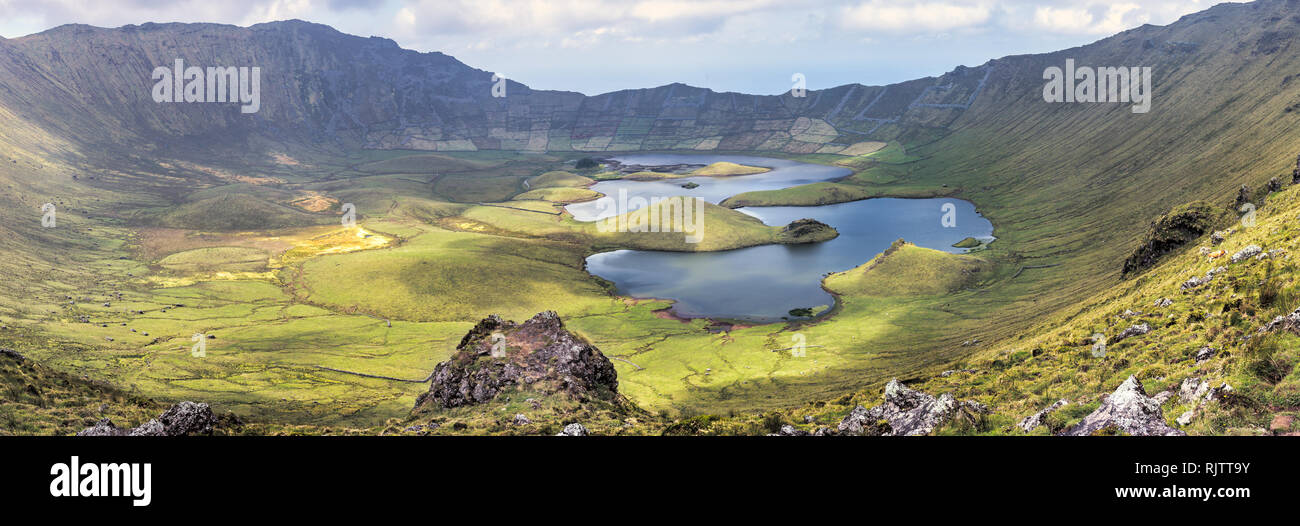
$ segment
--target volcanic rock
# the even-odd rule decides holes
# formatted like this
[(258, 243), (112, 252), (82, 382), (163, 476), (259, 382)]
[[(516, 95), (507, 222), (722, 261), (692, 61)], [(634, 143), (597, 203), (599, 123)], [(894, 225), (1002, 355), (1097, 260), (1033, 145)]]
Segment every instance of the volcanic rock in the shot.
[(152, 419), (136, 428), (118, 428), (107, 418), (97, 421), (95, 425), (78, 432), (75, 436), (185, 436), (195, 434), (211, 434), (218, 421), (208, 404), (185, 401), (174, 405), (156, 419)]
[(1034, 414), (1027, 417), (1016, 425), (1026, 432), (1029, 432), (1041, 425), (1044, 418), (1050, 413), (1068, 404), (1068, 400), (1064, 399), (1058, 401)]
[(416, 401), (415, 408), (430, 404), (446, 408), (478, 404), (492, 400), (501, 391), (511, 388), (522, 388), (545, 393), (563, 393), (580, 400), (596, 398), (610, 399), (616, 396), (618, 384), (614, 366), (597, 348), (569, 332), (555, 312), (547, 311), (537, 315), (522, 324), (504, 320), (496, 314), (482, 320), (461, 340), (455, 355), (435, 367), (429, 391), (420, 395)]
[(885, 403), (870, 409), (860, 405), (856, 407), (841, 422), (838, 427), (839, 434), (875, 436), (903, 436), (926, 435), (960, 417), (973, 420), (988, 412), (988, 408), (974, 401), (958, 402), (951, 394), (946, 393), (937, 398), (923, 392), (909, 389), (895, 378), (887, 384), (884, 395)]
[(1159, 401), (1147, 395), (1142, 385), (1135, 376), (1131, 376), (1106, 398), (1098, 409), (1084, 418), (1081, 422), (1060, 433), (1066, 436), (1086, 436), (1110, 428), (1134, 436), (1185, 436), (1185, 433), (1166, 425)]

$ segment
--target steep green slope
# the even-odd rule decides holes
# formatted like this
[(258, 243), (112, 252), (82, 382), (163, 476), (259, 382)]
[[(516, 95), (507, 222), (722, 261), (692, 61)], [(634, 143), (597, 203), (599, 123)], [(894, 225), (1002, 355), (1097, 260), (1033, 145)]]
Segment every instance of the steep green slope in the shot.
[[(1275, 434), (1296, 432), (1300, 408), (1300, 317), (1294, 314), (1300, 307), (1300, 270), (1295, 259), (1300, 231), (1300, 186), (1291, 186), (1263, 200), (1256, 226), (1234, 224), (1222, 233), (1223, 241), (1216, 243), (1210, 233), (1198, 237), (1137, 278), (1123, 282), (1082, 300), (1075, 315), (1004, 339), (973, 344), (980, 351), (941, 374), (919, 374), (903, 377), (910, 386), (933, 394), (951, 393), (960, 399), (974, 398), (990, 406), (991, 414), (979, 429), (946, 429), (942, 433), (1026, 434), (1015, 424), (1063, 399), (1069, 403), (1045, 415), (1042, 426), (1027, 431), (1035, 434), (1058, 433), (1081, 420), (1130, 375), (1136, 377), (1159, 401), (1167, 424), (1191, 434)], [(836, 422), (857, 404), (878, 405), (879, 391), (872, 389), (826, 404), (785, 413), (782, 419), (798, 423), (807, 415), (823, 423)], [(1209, 388), (1222, 389), (1213, 399), (1206, 399)]]

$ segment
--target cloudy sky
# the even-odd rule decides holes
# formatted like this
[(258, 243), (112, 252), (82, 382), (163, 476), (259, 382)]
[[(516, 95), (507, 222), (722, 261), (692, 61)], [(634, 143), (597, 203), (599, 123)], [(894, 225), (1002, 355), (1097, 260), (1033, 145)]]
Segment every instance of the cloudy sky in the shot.
[(1167, 24), (1181, 16), (1208, 8), (1219, 0), (447, 0), (0, 0), (0, 36), (14, 38), (70, 22), (112, 27), (141, 22), (216, 22), (243, 25), (294, 18), (324, 23), (350, 34), (389, 37), (408, 49), (446, 52), (474, 67), (496, 72), (536, 88), (573, 90), (589, 94), (678, 82), (721, 90), (771, 94), (789, 90), (793, 73), (803, 73), (811, 90), (849, 83), (882, 84), (946, 72), (958, 65), (976, 65), (1004, 55), (1049, 51), (1084, 44), (1144, 23)]

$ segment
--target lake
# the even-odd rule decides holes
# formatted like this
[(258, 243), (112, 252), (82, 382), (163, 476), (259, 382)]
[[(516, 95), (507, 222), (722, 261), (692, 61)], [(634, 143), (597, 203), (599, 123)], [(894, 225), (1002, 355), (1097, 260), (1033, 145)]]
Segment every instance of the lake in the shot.
[[(781, 226), (802, 218), (812, 218), (835, 227), (841, 236), (827, 242), (803, 245), (766, 245), (721, 252), (692, 253), (622, 250), (592, 255), (586, 260), (589, 273), (614, 282), (620, 295), (674, 300), (673, 312), (680, 317), (726, 318), (758, 322), (778, 321), (792, 309), (832, 305), (834, 298), (819, 286), (825, 273), (844, 271), (866, 262), (900, 238), (924, 247), (956, 253), (966, 251), (950, 246), (967, 237), (992, 239), (992, 225), (967, 201), (949, 198), (923, 199), (878, 198), (838, 204), (809, 207), (749, 207), (737, 209), (760, 219), (767, 225)], [(689, 195), (716, 203), (740, 192), (775, 189), (847, 176), (847, 169), (759, 157), (718, 155), (632, 155), (614, 158), (626, 164), (658, 165), (683, 163), (706, 164), (721, 161), (774, 168), (770, 173), (722, 178), (695, 177), (662, 181), (604, 181), (591, 188), (610, 196), (625, 188), (631, 196), (655, 197)], [(590, 202), (567, 206), (579, 220), (596, 220), (595, 208)], [(954, 206), (955, 226), (944, 226), (941, 222), (947, 202)], [(679, 186), (690, 180), (702, 186), (689, 191)]]

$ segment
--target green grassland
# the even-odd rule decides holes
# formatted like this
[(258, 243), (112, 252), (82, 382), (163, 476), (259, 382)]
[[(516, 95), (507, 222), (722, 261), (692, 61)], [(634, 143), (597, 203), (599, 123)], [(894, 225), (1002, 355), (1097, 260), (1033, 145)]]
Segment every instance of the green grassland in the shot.
[(169, 255), (159, 260), (158, 264), (169, 270), (180, 273), (194, 273), (220, 271), (239, 272), (263, 270), (267, 265), (268, 256), (264, 251), (247, 247), (210, 247), (190, 250)]
[(585, 188), (563, 187), (545, 187), (525, 192), (514, 197), (513, 200), (533, 200), (546, 201), (554, 203), (573, 203), (597, 199), (603, 195), (601, 193)]
[(750, 166), (729, 162), (724, 161), (713, 163), (691, 172), (691, 175), (700, 176), (725, 176), (750, 175), (768, 172), (769, 168)]
[(620, 179), (642, 181), (676, 179), (700, 176), (723, 177), (759, 174), (769, 172), (771, 168), (744, 165), (736, 163), (722, 161), (710, 164), (686, 173), (665, 172), (657, 171), (642, 171), (624, 174), (614, 173), (599, 174), (594, 176), (595, 179), (600, 180)]
[(563, 171), (550, 171), (534, 177), (527, 179), (529, 189), (558, 188), (570, 187), (575, 188), (583, 188), (592, 185), (595, 181), (592, 179)]
[[(495, 312), (519, 320), (543, 310), (557, 310), (574, 329), (614, 358), (626, 396), (638, 406), (666, 415), (776, 408), (832, 395), (862, 383), (857, 375), (879, 352), (867, 352), (869, 336), (897, 331), (890, 316), (875, 316), (867, 323), (836, 312), (852, 330), (819, 332), (824, 355), (805, 361), (780, 352), (794, 334), (783, 324), (710, 332), (708, 320), (680, 321), (659, 316), (668, 303), (624, 300), (611, 294), (608, 284), (585, 273), (582, 260), (590, 253), (607, 249), (718, 250), (782, 241), (780, 230), (730, 209), (706, 203), (702, 242), (687, 244), (683, 233), (600, 232), (594, 224), (577, 222), (560, 211), (568, 195), (548, 192), (526, 195), (522, 182), (542, 173), (546, 191), (581, 190), (587, 181), (549, 169), (556, 161), (494, 157), (483, 173), (456, 173), (456, 185), (445, 185), (448, 175), (407, 173), (426, 159), (405, 163), (391, 157), (362, 161), (365, 171), (349, 168), (359, 160), (311, 159), (312, 167), (329, 163), (340, 170), (296, 187), (358, 204), (363, 228), (395, 240), (386, 247), (331, 254), (319, 247), (330, 227), (273, 223), (241, 243), (242, 233), (217, 234), (246, 212), (264, 222), (287, 210), (323, 223), (339, 212), (304, 213), (275, 200), (295, 198), (298, 190), (257, 192), (241, 182), (230, 189), (236, 213), (222, 215), (220, 185), (202, 189), (198, 201), (189, 196), (164, 196), (137, 209), (164, 209), (165, 198), (211, 204), (187, 216), (185, 244), (173, 253), (144, 243), (129, 212), (113, 227), (84, 237), (79, 216), (67, 217), (68, 229), (26, 230), (33, 244), (14, 248), (39, 260), (43, 242), (59, 249), (37, 281), (8, 283), (3, 321), (41, 336), (12, 341), (22, 352), (52, 367), (101, 379), (161, 400), (198, 399), (256, 422), (277, 422), (287, 428), (258, 428), (269, 433), (379, 428), (404, 415), (423, 386), (328, 371), (321, 367), (418, 380), (450, 354), (460, 336), (475, 320)], [(193, 334), (204, 334), (205, 356), (195, 357)], [(506, 202), (472, 203), (488, 193)], [(67, 256), (81, 261), (74, 269), (63, 269)], [(423, 181), (424, 196), (410, 192)], [(378, 167), (404, 172), (384, 175)]]

